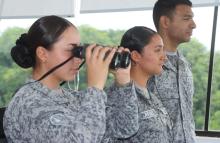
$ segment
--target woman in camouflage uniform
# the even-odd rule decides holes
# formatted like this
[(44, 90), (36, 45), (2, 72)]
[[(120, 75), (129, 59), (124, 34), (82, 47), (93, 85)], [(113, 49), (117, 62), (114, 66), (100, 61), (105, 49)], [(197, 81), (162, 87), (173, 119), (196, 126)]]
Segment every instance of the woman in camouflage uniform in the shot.
[[(106, 94), (103, 90), (104, 85), (107, 77), (109, 64), (115, 52), (113, 48), (108, 56), (104, 54), (111, 49), (109, 48), (103, 48), (100, 46), (90, 45), (86, 50), (86, 58), (87, 80), (88, 88), (82, 91), (76, 91), (70, 90), (60, 87), (60, 83), (63, 81), (69, 81), (74, 79), (79, 67), (82, 62), (81, 59), (74, 57), (72, 51), (80, 42), (80, 38), (79, 33), (74, 25), (65, 19), (55, 16), (46, 16), (39, 19), (32, 25), (27, 33), (22, 35), (16, 42), (16, 46), (12, 48), (11, 53), (12, 57), (17, 64), (23, 68), (33, 67), (32, 77), (25, 85), (18, 89), (6, 110), (4, 117), (4, 129), (8, 142), (23, 143), (50, 143), (68, 143), (72, 142), (77, 143), (96, 143), (100, 142), (105, 131), (106, 120), (105, 111)], [(130, 75), (127, 73), (128, 77), (119, 79), (118, 83), (122, 85), (130, 81)], [(50, 69), (54, 69), (58, 64), (61, 67), (54, 70), (48, 75), (44, 76)]]
[[(105, 136), (102, 142), (123, 143), (171, 143), (173, 138), (172, 127), (170, 119), (165, 109), (162, 104), (155, 95), (149, 92), (146, 87), (148, 79), (154, 75), (162, 73), (162, 67), (166, 58), (165, 54), (163, 50), (163, 42), (160, 36), (154, 31), (146, 27), (141, 26), (137, 26), (128, 30), (123, 36), (121, 41), (121, 45), (129, 49), (131, 53), (131, 78), (133, 81), (136, 92), (136, 96), (126, 94), (119, 97), (117, 92), (114, 87), (110, 92), (116, 96), (108, 96), (107, 107), (108, 105), (107, 116), (108, 116), (107, 123), (107, 128)], [(128, 98), (125, 100), (124, 98)]]

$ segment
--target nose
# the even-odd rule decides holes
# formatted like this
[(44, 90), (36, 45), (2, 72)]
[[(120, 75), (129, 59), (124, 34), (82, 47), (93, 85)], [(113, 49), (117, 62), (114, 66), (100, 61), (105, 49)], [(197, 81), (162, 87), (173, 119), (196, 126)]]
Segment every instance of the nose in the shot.
[(196, 27), (196, 24), (194, 20), (192, 18), (191, 27), (193, 29), (197, 28)]
[(166, 52), (164, 50), (162, 53), (161, 59), (163, 62), (167, 61), (167, 59)]

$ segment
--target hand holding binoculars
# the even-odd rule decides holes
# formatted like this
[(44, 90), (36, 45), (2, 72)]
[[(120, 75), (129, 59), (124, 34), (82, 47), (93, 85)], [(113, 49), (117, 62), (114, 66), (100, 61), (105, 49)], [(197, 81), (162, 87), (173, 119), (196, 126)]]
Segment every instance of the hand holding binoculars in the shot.
[[(109, 68), (114, 70), (120, 68), (127, 68), (129, 66), (130, 62), (130, 53), (126, 51), (121, 51), (123, 52), (115, 52), (114, 56), (113, 57), (109, 66)], [(90, 44), (80, 44), (82, 45), (77, 45), (73, 48), (72, 52), (74, 57), (80, 58), (81, 59), (85, 59), (85, 55), (86, 49)], [(107, 52), (106, 55), (107, 56), (109, 52)]]

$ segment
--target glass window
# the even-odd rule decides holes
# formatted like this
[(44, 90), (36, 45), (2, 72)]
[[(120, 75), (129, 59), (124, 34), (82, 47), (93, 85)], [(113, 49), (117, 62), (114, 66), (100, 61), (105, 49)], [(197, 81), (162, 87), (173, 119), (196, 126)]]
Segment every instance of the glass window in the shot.
[(24, 70), (18, 67), (12, 60), (10, 55), (10, 51), (11, 49), (15, 44), (16, 39), (21, 35), (19, 34), (26, 32), (26, 28), (23, 28), (29, 26), (31, 22), (31, 20), (15, 20), (11, 19), (9, 20), (1, 20), (0, 23), (0, 76), (0, 107), (7, 106), (8, 103), (12, 97), (14, 92), (17, 88), (23, 84), (29, 72), (29, 70)]
[(220, 40), (219, 42), (220, 36), (220, 20), (219, 15), (220, 17), (220, 13), (218, 10), (218, 16), (217, 27), (215, 43), (215, 49), (214, 64), (212, 82), (212, 87), (211, 102), (210, 115), (209, 130), (215, 130), (220, 131)]
[(192, 38), (190, 42), (186, 43), (180, 45), (180, 48), (190, 64), (191, 64), (193, 74), (194, 84), (194, 98), (193, 96), (194, 106), (193, 113), (195, 121), (196, 126), (196, 130), (203, 130), (204, 128), (205, 115), (205, 111), (207, 92), (208, 75), (210, 51), (211, 47), (211, 43), (213, 16), (213, 12), (214, 8), (212, 7), (201, 7), (197, 8), (193, 8), (194, 16), (194, 20), (196, 24), (196, 28), (193, 32)]
[[(194, 78), (195, 93), (193, 101), (194, 101), (194, 108), (193, 112), (197, 130), (203, 130), (204, 126), (205, 112), (207, 87), (209, 63), (209, 59), (211, 43), (213, 20), (213, 15), (214, 7), (198, 7), (193, 9), (194, 17), (197, 27), (193, 33), (192, 39), (189, 43), (181, 44), (180, 48), (183, 52), (185, 56), (192, 66), (192, 70)], [(73, 18), (66, 18), (69, 20), (79, 28), (81, 35), (82, 42), (95, 42), (106, 45), (118, 45), (121, 37), (125, 30), (134, 26), (141, 25), (155, 29), (152, 18), (152, 10), (147, 11), (120, 12), (108, 13), (80, 14)], [(0, 23), (0, 95), (0, 106), (7, 106), (7, 105), (11, 98), (15, 89), (22, 85), (30, 73), (30, 70), (23, 70), (14, 64), (10, 56), (10, 50), (21, 33), (25, 32), (28, 28), (36, 19), (17, 19), (1, 20)], [(212, 86), (212, 99), (210, 128), (216, 130), (220, 129), (219, 116), (220, 118), (220, 85), (218, 84), (220, 80), (219, 68), (220, 54), (220, 45), (218, 40), (220, 36), (219, 26), (217, 30), (216, 44), (215, 42), (216, 48), (214, 70)], [(80, 84), (79, 88), (81, 89), (86, 87), (85, 81), (86, 79), (84, 75), (85, 69), (83, 68), (80, 73)], [(109, 81), (113, 78), (109, 75)], [(218, 19), (218, 26), (220, 23)]]

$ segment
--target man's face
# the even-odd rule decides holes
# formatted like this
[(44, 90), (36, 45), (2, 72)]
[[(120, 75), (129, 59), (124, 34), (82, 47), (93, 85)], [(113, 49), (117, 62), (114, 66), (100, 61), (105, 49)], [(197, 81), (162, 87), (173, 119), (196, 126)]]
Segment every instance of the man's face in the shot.
[(179, 44), (184, 42), (188, 42), (189, 41), (192, 34), (193, 29), (197, 26), (196, 25), (193, 19), (193, 13), (191, 7), (187, 5), (177, 5), (175, 11), (173, 14), (171, 19), (170, 20), (167, 31), (169, 33), (167, 33), (170, 38), (170, 39), (174, 40)]

